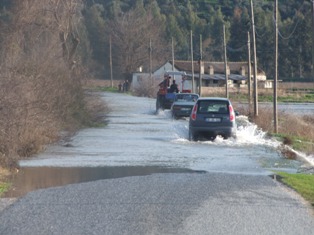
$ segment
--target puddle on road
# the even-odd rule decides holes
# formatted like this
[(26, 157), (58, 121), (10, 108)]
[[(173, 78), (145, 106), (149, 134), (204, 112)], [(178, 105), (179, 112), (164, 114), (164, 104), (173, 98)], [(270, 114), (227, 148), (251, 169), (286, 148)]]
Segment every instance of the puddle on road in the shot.
[(63, 167), (24, 167), (20, 169), (19, 173), (14, 176), (11, 180), (12, 184), (11, 190), (6, 193), (3, 197), (20, 197), (31, 191), (38, 189), (61, 186), (77, 183), (93, 181), (104, 179), (108, 179), (132, 176), (138, 176), (149, 175), (155, 173), (192, 173), (196, 172), (200, 173), (199, 171), (195, 171), (188, 169), (166, 168), (150, 166), (152, 167), (129, 166), (127, 167), (73, 167), (69, 168)]

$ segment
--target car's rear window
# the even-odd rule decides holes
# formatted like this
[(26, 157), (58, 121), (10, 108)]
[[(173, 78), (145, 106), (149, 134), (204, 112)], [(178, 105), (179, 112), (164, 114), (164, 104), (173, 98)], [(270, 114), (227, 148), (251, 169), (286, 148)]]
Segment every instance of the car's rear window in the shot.
[(193, 94), (177, 94), (175, 100), (180, 102), (180, 101), (184, 102), (188, 101), (192, 101), (195, 102), (198, 98), (198, 96)]
[(198, 113), (205, 113), (203, 114), (210, 113), (215, 113), (226, 114), (229, 112), (228, 109), (228, 102), (224, 101), (216, 100), (206, 100), (202, 101), (199, 101), (198, 106)]

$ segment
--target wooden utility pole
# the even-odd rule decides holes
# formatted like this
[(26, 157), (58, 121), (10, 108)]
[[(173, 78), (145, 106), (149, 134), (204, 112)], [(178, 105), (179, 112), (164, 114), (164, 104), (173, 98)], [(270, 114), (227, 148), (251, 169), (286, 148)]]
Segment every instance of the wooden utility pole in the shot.
[(153, 86), (154, 84), (154, 82), (152, 78), (152, 43), (150, 38), (149, 45), (149, 67), (150, 79), (152, 83)]
[(250, 39), (250, 34), (248, 31), (247, 35), (248, 33), (248, 46), (247, 44), (248, 48), (247, 47), (248, 51), (248, 98), (249, 110), (249, 114), (251, 114), (251, 97), (252, 99), (251, 94), (251, 79), (252, 75), (251, 66), (251, 47), (250, 42), (251, 44)]
[(257, 74), (257, 64), (256, 47), (255, 30), (254, 13), (253, 7), (253, 3), (252, 0), (250, 1), (251, 9), (251, 15), (252, 31), (253, 49), (253, 54), (254, 72), (254, 115), (257, 116), (258, 116), (258, 92), (257, 87), (258, 89)]
[(273, 114), (274, 112), (274, 133), (278, 133), (278, 119), (277, 100), (277, 89), (278, 71), (278, 0), (275, 0), (274, 12), (275, 24), (275, 65), (274, 84), (274, 88), (273, 86), (274, 92), (273, 99), (274, 103), (273, 107), (274, 109)]
[(312, 64), (311, 66), (312, 78), (314, 82), (314, 1), (312, 0)]
[(172, 36), (172, 71), (174, 71), (174, 41)]
[(195, 92), (194, 85), (195, 87), (194, 80), (194, 65), (193, 52), (194, 54), (193, 49), (193, 38), (192, 29), (190, 32), (190, 39), (191, 55), (191, 68), (192, 72), (191, 70), (192, 74), (192, 93), (196, 93)]
[(225, 25), (223, 25), (223, 35), (224, 51), (224, 59), (225, 75), (225, 82), (226, 82), (225, 86), (226, 98), (229, 98), (228, 85), (228, 71), (227, 56), (226, 39)]
[(113, 84), (113, 76), (112, 61), (112, 41), (111, 36), (110, 34), (109, 49), (109, 53), (110, 59), (109, 57), (110, 62), (109, 60), (110, 66), (110, 77), (111, 83), (111, 87), (112, 89), (114, 85)]
[(200, 35), (200, 51), (199, 66), (199, 95), (201, 98), (202, 86), (202, 62), (203, 64), (202, 59), (202, 35)]

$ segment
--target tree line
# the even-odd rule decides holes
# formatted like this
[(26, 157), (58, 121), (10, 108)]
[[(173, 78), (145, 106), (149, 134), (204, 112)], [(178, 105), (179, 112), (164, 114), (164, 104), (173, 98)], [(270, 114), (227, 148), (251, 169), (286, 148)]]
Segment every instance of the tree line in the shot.
[[(115, 77), (130, 76), (130, 71), (135, 71), (136, 67), (142, 65), (148, 70), (149, 55), (148, 51), (152, 50), (154, 68), (167, 60), (171, 60), (171, 41), (174, 40), (175, 59), (182, 60), (191, 60), (190, 49), (190, 32), (193, 31), (193, 40), (194, 58), (215, 61), (223, 61), (223, 25), (226, 25), (227, 55), (229, 61), (242, 61), (247, 60), (247, 32), (251, 30), (250, 0), (225, 0), (221, 1), (213, 0), (139, 0), (135, 1), (125, 0), (95, 0), (88, 2), (83, 14), (85, 18), (92, 51), (92, 57), (104, 73), (102, 77), (109, 78), (109, 67), (108, 59), (109, 37), (113, 38), (113, 44), (114, 56), (113, 60)], [(312, 43), (312, 13), (311, 9), (312, 1), (298, 1), (288, 0), (279, 2), (279, 77), (283, 80), (309, 78), (311, 74), (312, 57), (311, 53)], [(255, 19), (258, 66), (265, 71), (268, 77), (272, 79), (274, 72), (274, 43), (275, 39), (274, 30), (274, 1), (266, 0), (253, 0)], [(200, 35), (202, 39), (203, 54), (199, 55)], [(148, 48), (150, 38), (152, 42), (152, 48)]]
[[(194, 53), (193, 58), (197, 59), (201, 57), (205, 60), (214, 61), (223, 61), (223, 25), (226, 25), (227, 55), (229, 61), (242, 61), (247, 60), (247, 32), (251, 31), (251, 23), (250, 0), (152, 0), (94, 0), (92, 1), (82, 1), (83, 6), (80, 10), (81, 20), (76, 29), (78, 33), (80, 42), (78, 50), (80, 57), (80, 62), (88, 67), (96, 76), (106, 79), (110, 79), (109, 48), (111, 39), (113, 74), (115, 79), (121, 79), (130, 78), (131, 74), (141, 65), (147, 72), (149, 68), (149, 51), (152, 55), (153, 69), (171, 59), (172, 39), (174, 43), (175, 60), (191, 60), (190, 33), (193, 32), (193, 45)], [(312, 62), (312, 1), (308, 0), (300, 1), (287, 0), (279, 1), (279, 78), (284, 80), (307, 78), (311, 76)], [(265, 71), (268, 77), (272, 78), (274, 73), (273, 52), (275, 47), (274, 24), (274, 1), (268, 0), (253, 0), (255, 19), (256, 39), (258, 66)], [(3, 0), (0, 4), (1, 10), (0, 16), (1, 22), (8, 22), (13, 13), (9, 9), (19, 1), (7, 1)], [(200, 38), (202, 38), (203, 55), (200, 55)]]

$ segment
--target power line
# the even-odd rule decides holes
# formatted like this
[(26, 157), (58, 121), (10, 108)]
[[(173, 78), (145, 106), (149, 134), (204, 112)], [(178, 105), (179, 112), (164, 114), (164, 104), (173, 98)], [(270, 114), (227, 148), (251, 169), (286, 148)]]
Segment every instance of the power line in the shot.
[[(298, 25), (299, 25), (300, 21), (299, 19), (295, 26), (291, 33), (290, 33), (288, 37), (284, 37), (278, 28), (278, 34), (282, 39), (287, 40), (288, 40), (292, 37), (296, 30)], [(275, 20), (273, 17), (274, 23), (275, 25)]]
[[(302, 19), (299, 17), (297, 17), (297, 15), (297, 13), (301, 11), (301, 10), (304, 6), (306, 2), (307, 1), (303, 1), (303, 2), (299, 8), (296, 12), (292, 19), (293, 23), (294, 22), (296, 18), (297, 18), (297, 21), (293, 29), (288, 35), (289, 36), (284, 36), (282, 32), (278, 29), (278, 35), (284, 40), (288, 40), (293, 36), (296, 31), (296, 30), (302, 20), (303, 21), (310, 13), (311, 12), (307, 12), (304, 16), (304, 19)], [(266, 31), (265, 33), (261, 35), (256, 29), (257, 28), (261, 31), (266, 27), (255, 27), (255, 33), (258, 38), (262, 38), (266, 35), (268, 35), (268, 33)], [(273, 23), (275, 26), (275, 20), (273, 15)], [(314, 0), (309, 0), (312, 2), (314, 2)]]
[[(281, 38), (285, 40), (289, 40), (292, 37), (296, 30), (302, 19), (299, 17), (297, 18), (298, 20), (293, 29), (291, 33), (287, 37), (283, 36), (279, 29), (278, 27), (278, 34)], [(296, 19), (297, 13), (298, 12), (300, 12), (304, 5), (305, 5), (306, 1), (303, 1), (303, 2), (299, 8), (296, 12), (292, 20), (294, 21), (295, 17)], [(274, 15), (273, 17), (273, 22), (274, 26), (276, 24)], [(304, 16), (304, 20), (306, 17), (310, 12), (307, 12)], [(310, 0), (313, 2), (314, 0)]]
[[(262, 35), (260, 35), (257, 31), (256, 29), (255, 32), (255, 33), (258, 38), (263, 38), (267, 33), (266, 32)], [(264, 26), (264, 28), (265, 28), (265, 27)]]
[(229, 51), (234, 52), (238, 52), (243, 51), (244, 47), (246, 50), (247, 46), (248, 45), (244, 45), (240, 47), (235, 49), (227, 45), (228, 52)]

